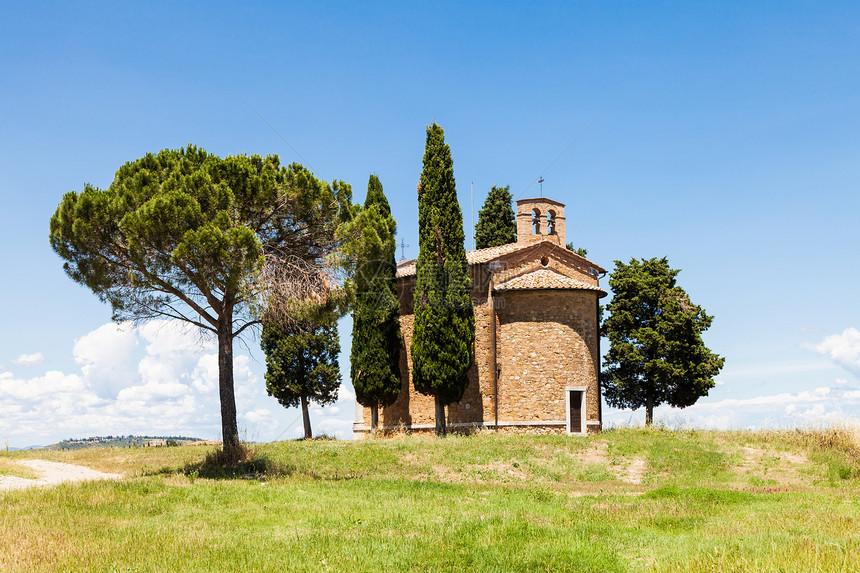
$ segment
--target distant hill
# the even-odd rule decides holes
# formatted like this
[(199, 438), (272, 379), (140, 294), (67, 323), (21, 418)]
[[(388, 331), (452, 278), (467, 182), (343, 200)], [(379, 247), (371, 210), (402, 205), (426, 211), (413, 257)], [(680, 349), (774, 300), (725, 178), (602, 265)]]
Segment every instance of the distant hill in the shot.
[(180, 446), (202, 441), (198, 438), (181, 436), (106, 436), (102, 437), (74, 438), (62, 441), (56, 444), (44, 447), (44, 449), (59, 450), (71, 450), (88, 448), (111, 447), (123, 448), (142, 447), (175, 446)]

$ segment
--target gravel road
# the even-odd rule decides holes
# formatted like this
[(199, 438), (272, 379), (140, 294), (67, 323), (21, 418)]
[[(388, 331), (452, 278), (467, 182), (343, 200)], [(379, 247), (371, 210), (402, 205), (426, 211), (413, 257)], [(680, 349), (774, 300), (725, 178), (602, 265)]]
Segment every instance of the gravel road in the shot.
[(28, 460), (17, 462), (42, 475), (36, 479), (28, 479), (11, 476), (0, 476), (0, 492), (5, 491), (30, 487), (46, 487), (67, 482), (74, 482), (90, 480), (113, 479), (120, 479), (122, 475), (99, 472), (86, 467), (64, 463), (39, 460)]

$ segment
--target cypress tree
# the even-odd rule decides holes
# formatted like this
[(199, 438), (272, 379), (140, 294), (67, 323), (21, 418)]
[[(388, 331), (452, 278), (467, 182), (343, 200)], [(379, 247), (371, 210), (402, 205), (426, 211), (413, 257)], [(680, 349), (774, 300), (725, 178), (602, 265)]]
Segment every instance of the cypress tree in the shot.
[(587, 257), (587, 249), (582, 247), (576, 248), (572, 242), (568, 242), (566, 245), (567, 249), (583, 257)]
[(490, 190), (483, 206), (478, 215), (478, 221), (475, 227), (475, 239), (476, 249), (488, 248), (516, 242), (517, 238), (517, 231), (514, 211), (512, 207), (513, 198), (508, 186), (498, 187), (494, 185)]
[(446, 434), (445, 406), (461, 399), (468, 383), (468, 371), (472, 364), (475, 328), (471, 294), (472, 283), (469, 277), (464, 245), (463, 219), (456, 193), (450, 149), (445, 142), (443, 129), (435, 123), (428, 127), (419, 188), (419, 254), (416, 266), (417, 276), (414, 297), (414, 322), (411, 346), (413, 383), (417, 391), (435, 397), (436, 435)]
[(361, 250), (357, 257), (353, 283), (356, 290), (354, 303), (351, 357), (351, 377), (358, 403), (371, 409), (371, 429), (375, 430), (378, 423), (378, 407), (393, 404), (401, 389), (400, 354), (402, 339), (399, 328), (399, 305), (396, 294), (395, 276), (396, 266), (395, 258), (396, 250), (395, 233), (396, 225), (380, 181), (376, 175), (371, 175), (363, 209), (356, 219), (356, 233), (360, 233)]

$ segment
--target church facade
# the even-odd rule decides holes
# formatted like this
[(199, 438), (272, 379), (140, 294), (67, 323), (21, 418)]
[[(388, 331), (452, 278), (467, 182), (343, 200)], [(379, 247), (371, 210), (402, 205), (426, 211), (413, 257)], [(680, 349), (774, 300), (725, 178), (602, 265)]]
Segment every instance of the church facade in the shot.
[[(607, 294), (597, 283), (606, 271), (594, 263), (566, 249), (564, 205), (547, 198), (517, 200), (517, 243), (467, 252), (475, 317), (474, 363), (469, 372), (469, 384), (461, 400), (446, 407), (449, 431), (467, 431), (479, 428), (500, 431), (523, 431), (580, 435), (600, 431), (602, 425), (601, 396), (599, 381), (599, 299)], [(400, 325), (406, 348), (401, 354), (402, 389), (394, 404), (380, 409), (378, 431), (435, 431), (435, 407), (433, 397), (417, 393), (411, 381), (411, 347), (413, 320), (413, 295), (416, 281), (415, 260), (399, 262), (396, 277), (401, 308)], [(370, 409), (357, 405), (353, 433), (358, 440), (370, 433)]]

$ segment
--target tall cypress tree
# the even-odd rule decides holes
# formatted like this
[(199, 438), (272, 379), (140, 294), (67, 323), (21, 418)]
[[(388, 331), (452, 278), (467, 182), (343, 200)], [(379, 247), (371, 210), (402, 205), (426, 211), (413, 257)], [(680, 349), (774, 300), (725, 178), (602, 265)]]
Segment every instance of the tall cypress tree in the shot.
[(371, 428), (375, 430), (378, 425), (378, 405), (388, 406), (395, 401), (401, 388), (400, 355), (402, 340), (399, 328), (399, 305), (396, 294), (395, 276), (396, 266), (395, 258), (396, 250), (395, 234), (396, 225), (380, 181), (376, 175), (370, 175), (363, 211), (355, 219), (356, 233), (360, 233), (361, 250), (357, 258), (353, 281), (356, 293), (353, 309), (353, 323), (351, 357), (351, 376), (358, 403), (371, 409)]
[(476, 249), (488, 248), (516, 242), (517, 238), (517, 231), (514, 211), (512, 207), (513, 198), (509, 186), (499, 187), (494, 185), (490, 190), (482, 208), (478, 215), (478, 221), (475, 227), (475, 241)]
[(414, 322), (411, 346), (413, 383), (417, 391), (435, 397), (436, 433), (443, 436), (446, 432), (445, 406), (461, 399), (468, 383), (468, 371), (473, 361), (473, 344), (475, 337), (474, 313), (471, 298), (472, 283), (468, 273), (468, 263), (465, 255), (462, 213), (457, 198), (450, 150), (444, 139), (443, 129), (436, 123), (428, 126), (419, 188), (419, 255), (416, 265), (417, 279), (414, 297)]

